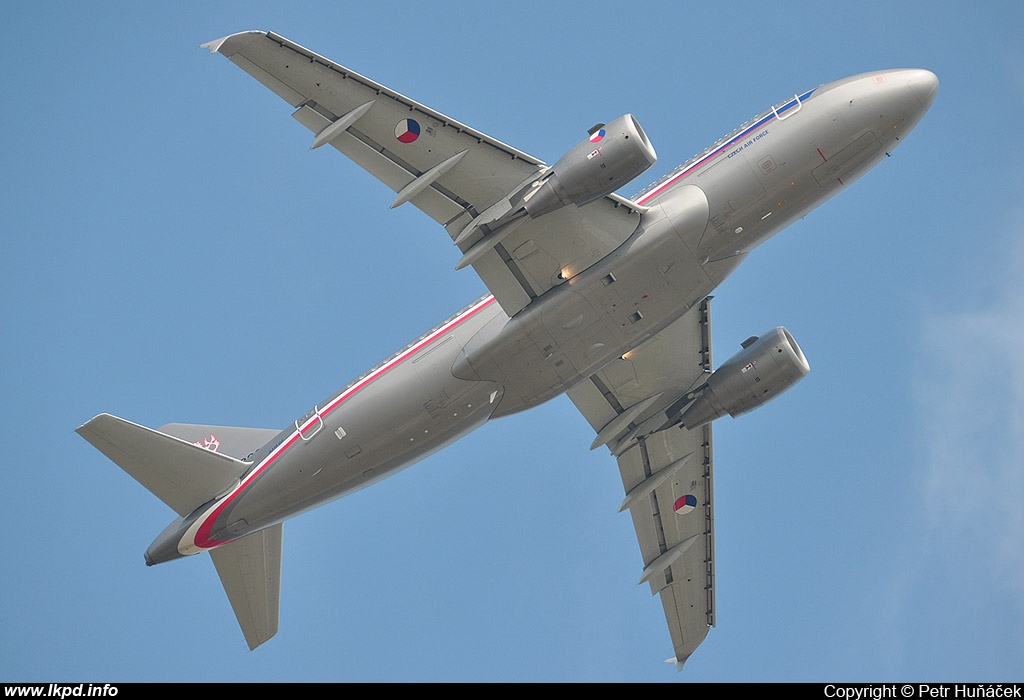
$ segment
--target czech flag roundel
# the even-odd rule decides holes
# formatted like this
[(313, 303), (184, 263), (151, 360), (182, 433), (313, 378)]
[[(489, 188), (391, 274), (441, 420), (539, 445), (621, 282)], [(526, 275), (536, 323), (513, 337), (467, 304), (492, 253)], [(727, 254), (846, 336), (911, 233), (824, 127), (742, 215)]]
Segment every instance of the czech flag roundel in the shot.
[(675, 500), (674, 509), (678, 515), (684, 515), (694, 510), (697, 504), (697, 500), (694, 494), (687, 494)]
[(602, 140), (606, 134), (606, 130), (602, 128), (594, 133), (589, 137), (589, 142), (596, 143)]
[(403, 119), (395, 126), (395, 135), (398, 140), (403, 143), (412, 143), (420, 136), (420, 125), (415, 119)]

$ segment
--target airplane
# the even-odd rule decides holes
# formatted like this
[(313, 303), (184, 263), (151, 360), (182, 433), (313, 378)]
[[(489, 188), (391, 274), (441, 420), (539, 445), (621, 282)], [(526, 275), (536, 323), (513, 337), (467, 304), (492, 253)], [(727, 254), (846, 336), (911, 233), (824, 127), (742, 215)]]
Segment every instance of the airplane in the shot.
[(625, 494), (619, 509), (632, 515), (643, 560), (640, 582), (661, 598), (673, 648), (672, 661), (680, 668), (716, 623), (712, 421), (753, 411), (807, 375), (810, 365), (793, 336), (782, 326), (750, 338), (717, 370), (712, 361), (710, 294), (758, 245), (839, 192), (891, 153), (933, 104), (939, 84), (935, 74), (921, 69), (880, 70), (843, 79), (786, 97), (630, 198), (615, 193), (656, 162), (654, 146), (631, 113), (597, 125), (551, 166), (271, 32), (249, 30), (202, 45), (226, 57), (289, 103), (294, 118), (313, 133), (312, 150), (330, 144), (396, 192), (391, 208), (410, 203), (443, 226), (461, 256), (456, 269), (472, 266), (490, 291), (320, 402), (282, 430), (172, 423), (155, 430), (102, 413), (76, 431), (174, 510), (178, 515), (144, 552), (147, 566), (209, 551), (250, 650), (269, 640), (278, 630), (283, 521), (377, 481), (435, 452), (484, 424), (567, 394), (596, 432), (591, 449), (603, 446), (617, 459)]

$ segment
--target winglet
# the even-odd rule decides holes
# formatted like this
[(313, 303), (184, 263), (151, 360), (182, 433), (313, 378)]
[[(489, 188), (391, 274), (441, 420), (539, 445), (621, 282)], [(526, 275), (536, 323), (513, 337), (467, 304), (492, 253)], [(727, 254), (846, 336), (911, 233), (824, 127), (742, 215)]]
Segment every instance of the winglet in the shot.
[(200, 48), (205, 48), (209, 50), (211, 54), (217, 53), (220, 47), (229, 37), (225, 36), (215, 40), (210, 41), (200, 45)]
[(677, 672), (679, 672), (683, 670), (686, 659), (680, 660), (676, 657), (671, 657), (673, 658), (666, 659), (665, 662), (666, 663), (674, 664)]
[(207, 48), (211, 53), (218, 53), (223, 45), (224, 44), (231, 39), (246, 35), (259, 35), (263, 36), (267, 35), (267, 32), (258, 30), (250, 30), (228, 35), (205, 43), (200, 45), (200, 48)]

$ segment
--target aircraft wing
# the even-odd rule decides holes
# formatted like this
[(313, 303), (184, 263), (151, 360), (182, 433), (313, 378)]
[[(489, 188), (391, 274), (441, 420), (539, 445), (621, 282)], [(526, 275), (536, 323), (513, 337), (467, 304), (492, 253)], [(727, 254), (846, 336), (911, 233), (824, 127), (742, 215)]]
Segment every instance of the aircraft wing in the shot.
[(666, 421), (666, 407), (704, 383), (712, 368), (710, 319), (710, 297), (652, 339), (567, 393), (598, 434), (595, 444), (605, 444), (616, 455), (626, 495), (621, 509), (631, 511), (645, 567), (639, 583), (649, 582), (652, 594), (660, 594), (675, 652), (675, 662), (680, 666), (705, 638), (710, 626), (714, 626), (713, 450), (711, 424), (691, 430), (678, 426), (649, 432)]
[[(292, 116), (315, 134), (312, 149), (329, 143), (397, 193), (392, 208), (409, 201), (443, 226), (464, 254), (459, 267), (471, 263), (509, 317), (555, 285), (595, 263), (621, 244), (637, 228), (642, 207), (614, 194), (579, 207), (570, 205), (536, 219), (525, 216), (507, 224), (511, 197), (546, 171), (543, 162), (458, 122), (271, 32), (242, 32), (203, 45), (212, 52), (220, 52), (296, 108)], [(492, 235), (491, 226), (505, 215), (500, 235)]]

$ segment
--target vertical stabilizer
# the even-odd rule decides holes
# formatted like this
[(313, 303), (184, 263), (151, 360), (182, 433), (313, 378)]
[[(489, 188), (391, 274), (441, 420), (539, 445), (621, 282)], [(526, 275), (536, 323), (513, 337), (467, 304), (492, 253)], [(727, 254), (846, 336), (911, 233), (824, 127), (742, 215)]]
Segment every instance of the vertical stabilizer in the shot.
[(274, 636), (278, 632), (283, 527), (281, 523), (209, 551), (250, 650), (254, 649)]

